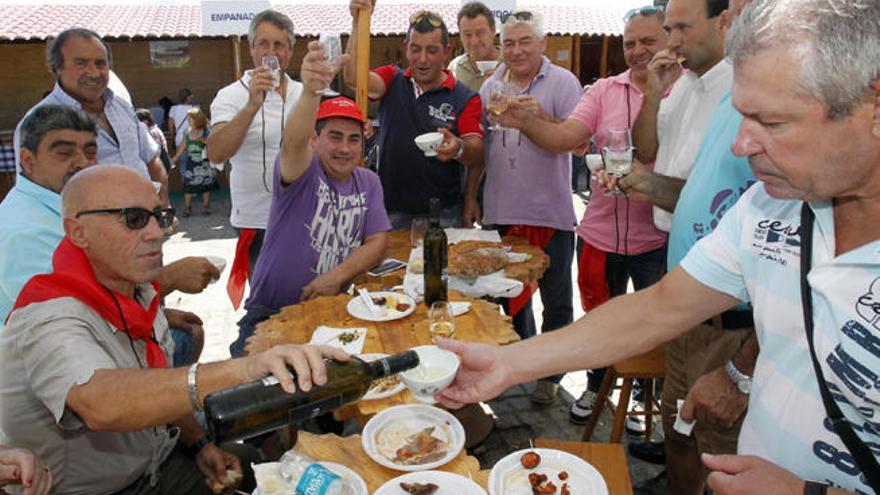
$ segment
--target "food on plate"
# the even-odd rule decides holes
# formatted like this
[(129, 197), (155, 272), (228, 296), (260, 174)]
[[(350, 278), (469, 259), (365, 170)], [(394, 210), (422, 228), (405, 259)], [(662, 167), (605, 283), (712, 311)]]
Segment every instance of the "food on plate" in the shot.
[(533, 469), (539, 465), (541, 460), (540, 455), (536, 452), (530, 451), (525, 453), (521, 456), (520, 461), (524, 468), (529, 469)]
[(391, 310), (400, 312), (404, 312), (410, 309), (411, 305), (395, 296), (390, 294), (385, 296), (374, 296), (371, 298), (374, 304), (378, 306), (383, 312), (383, 314), (387, 314), (387, 310)]
[(568, 473), (565, 471), (560, 471), (559, 475), (558, 473), (558, 478), (563, 481), (565, 481), (567, 478), (568, 480)]
[(561, 488), (560, 495), (570, 495), (570, 491), (569, 486), (567, 483), (564, 483)]
[(393, 375), (374, 380), (373, 382), (369, 390), (368, 389), (368, 394), (379, 394), (392, 389), (398, 386), (400, 382), (400, 378), (399, 375)]
[(230, 488), (236, 487), (242, 481), (242, 475), (239, 471), (228, 469), (223, 477), (213, 483), (211, 487), (212, 493), (219, 494)]
[(398, 302), (396, 306), (395, 307), (396, 310), (400, 312), (404, 312), (408, 310), (411, 306), (407, 303), (403, 302)]
[(538, 495), (548, 495), (556, 493), (556, 487), (554, 483), (548, 480), (547, 474), (530, 473), (528, 477), (533, 494)]
[(375, 305), (380, 306), (384, 306), (386, 303), (386, 298), (384, 297), (372, 297), (372, 300)]
[(395, 451), (395, 457), (391, 460), (397, 464), (408, 465), (414, 465), (423, 464), (435, 461), (442, 458), (446, 455), (448, 448), (447, 442), (433, 436), (435, 426), (429, 426), (418, 432), (407, 437), (404, 444)]
[(342, 344), (347, 344), (355, 341), (359, 338), (360, 334), (358, 331), (354, 330), (352, 331), (344, 332), (338, 335), (337, 338)]
[(433, 483), (428, 483), (424, 484), (418, 483), (409, 483), (401, 482), (400, 487), (407, 493), (414, 495), (431, 495), (435, 493), (439, 488), (439, 486)]
[(508, 261), (506, 252), (501, 243), (482, 241), (462, 241), (449, 247), (448, 273), (455, 276), (466, 277), (473, 277), (490, 274), (502, 270)]

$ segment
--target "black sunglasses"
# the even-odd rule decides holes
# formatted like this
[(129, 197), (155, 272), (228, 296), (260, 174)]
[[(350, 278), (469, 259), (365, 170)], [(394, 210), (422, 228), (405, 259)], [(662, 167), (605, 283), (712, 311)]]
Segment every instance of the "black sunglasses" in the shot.
[(507, 22), (508, 20), (512, 18), (519, 21), (523, 21), (527, 22), (532, 20), (535, 17), (534, 14), (529, 11), (519, 11), (507, 14), (502, 18), (502, 24)]
[(411, 15), (410, 20), (410, 26), (413, 26), (422, 22), (426, 21), (432, 26), (436, 28), (443, 26), (444, 22), (442, 18), (439, 15), (429, 11), (418, 11)]
[(634, 8), (630, 10), (624, 15), (623, 19), (625, 23), (632, 19), (635, 15), (650, 16), (655, 15), (658, 13), (662, 13), (664, 10), (662, 6), (656, 6), (650, 5), (645, 7)]
[(139, 207), (130, 207), (126, 208), (102, 209), (80, 211), (76, 213), (75, 217), (78, 218), (84, 215), (97, 214), (115, 214), (122, 215), (124, 219), (126, 227), (132, 230), (140, 230), (147, 226), (151, 217), (155, 217), (159, 226), (164, 229), (172, 225), (175, 215), (175, 209), (158, 207), (151, 211), (147, 209)]

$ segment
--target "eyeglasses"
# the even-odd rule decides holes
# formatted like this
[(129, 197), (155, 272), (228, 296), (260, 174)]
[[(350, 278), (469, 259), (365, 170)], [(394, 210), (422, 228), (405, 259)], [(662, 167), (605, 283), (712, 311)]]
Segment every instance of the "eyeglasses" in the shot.
[(502, 24), (507, 22), (512, 18), (518, 21), (531, 21), (535, 16), (532, 12), (523, 10), (507, 14), (502, 18)]
[(411, 26), (421, 23), (421, 22), (426, 21), (433, 27), (438, 28), (444, 25), (444, 21), (439, 15), (435, 13), (430, 11), (421, 10), (416, 12), (411, 15), (409, 21)]
[(126, 208), (88, 210), (77, 212), (75, 217), (78, 218), (84, 215), (99, 214), (113, 214), (122, 215), (124, 219), (126, 227), (132, 230), (140, 230), (147, 226), (151, 217), (155, 217), (159, 226), (164, 229), (172, 225), (175, 215), (175, 209), (158, 207), (151, 211), (147, 209), (139, 207), (130, 207)]
[(631, 9), (624, 15), (623, 19), (625, 23), (632, 19), (635, 15), (650, 16), (660, 13), (665, 12), (662, 6), (647, 5), (649, 6), (645, 6)]

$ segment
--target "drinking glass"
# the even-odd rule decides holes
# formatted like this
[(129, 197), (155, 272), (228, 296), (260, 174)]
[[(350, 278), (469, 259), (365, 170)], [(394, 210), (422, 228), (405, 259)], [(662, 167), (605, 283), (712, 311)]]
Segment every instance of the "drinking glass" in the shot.
[(281, 70), (278, 58), (274, 55), (267, 55), (262, 57), (262, 65), (266, 67), (271, 71), (273, 80), (273, 89), (279, 88), (281, 84)]
[[(602, 156), (606, 173), (618, 179), (628, 175), (632, 170), (633, 150), (630, 129), (607, 129), (606, 134), (605, 145), (602, 149)], [(608, 194), (616, 196), (624, 193), (616, 186), (615, 190)]]
[(423, 217), (413, 217), (411, 224), (410, 238), (411, 240), (411, 247), (416, 248), (422, 245), (427, 228), (427, 218)]
[[(337, 32), (322, 32), (319, 37), (319, 41), (323, 47), (324, 53), (327, 58), (326, 62), (335, 74), (340, 68), (340, 61), (342, 54), (341, 34)], [(329, 86), (315, 93), (335, 96), (336, 93), (332, 91)]]
[[(500, 80), (490, 80), (489, 92), (489, 96), (486, 103), (486, 110), (497, 116), (499, 116), (507, 110), (510, 98), (515, 94), (515, 87), (510, 83)], [(506, 129), (497, 122), (493, 122), (488, 129), (494, 131), (501, 131)]]
[(431, 306), (429, 310), (429, 332), (432, 340), (435, 344), (438, 338), (453, 338), (455, 333), (455, 321), (451, 305), (445, 301), (436, 301)]

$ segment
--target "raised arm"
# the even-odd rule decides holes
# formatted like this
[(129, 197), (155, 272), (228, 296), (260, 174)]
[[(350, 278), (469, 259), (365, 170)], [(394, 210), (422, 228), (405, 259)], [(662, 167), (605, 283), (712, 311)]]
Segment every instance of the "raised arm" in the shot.
[[(343, 77), (346, 84), (350, 89), (355, 90), (358, 82), (356, 72), (357, 58), (358, 18), (360, 11), (371, 11), (374, 3), (370, 0), (350, 0), (350, 10), (352, 18), (352, 29), (348, 41), (346, 52), (349, 56), (348, 61), (343, 63)], [(384, 96), (386, 89), (385, 84), (381, 77), (371, 72), (368, 72), (368, 97), (373, 100), (379, 100)]]
[[(302, 94), (288, 117), (279, 158), (281, 179), (283, 183), (290, 184), (301, 176), (308, 168), (313, 156), (313, 151), (310, 144), (310, 139), (314, 134), (317, 113), (321, 100), (320, 91), (328, 86), (336, 74), (326, 62), (326, 57), (320, 42), (314, 41), (308, 44), (308, 51), (303, 60), (301, 71), (301, 76), (304, 87)], [(343, 64), (349, 55), (343, 55)]]
[(223, 163), (236, 153), (243, 142), (249, 127), (263, 103), (266, 91), (273, 91), (273, 82), (271, 71), (262, 65), (253, 69), (251, 77), (248, 83), (248, 102), (235, 115), (232, 119), (227, 122), (218, 123), (213, 126), (207, 143), (208, 157), (211, 163)]
[(655, 161), (659, 144), (657, 134), (657, 117), (660, 103), (664, 95), (682, 73), (681, 67), (677, 63), (675, 54), (665, 49), (656, 53), (648, 67), (648, 74), (643, 103), (639, 114), (634, 124), (632, 135), (636, 158), (646, 164)]
[(533, 142), (540, 147), (549, 151), (557, 153), (564, 153), (580, 148), (587, 143), (592, 135), (581, 122), (573, 119), (568, 119), (560, 123), (554, 123), (544, 119), (525, 119), (521, 131)]

